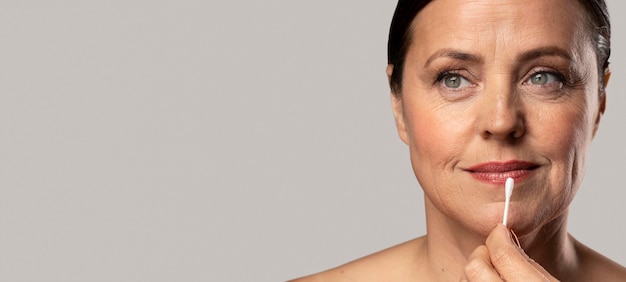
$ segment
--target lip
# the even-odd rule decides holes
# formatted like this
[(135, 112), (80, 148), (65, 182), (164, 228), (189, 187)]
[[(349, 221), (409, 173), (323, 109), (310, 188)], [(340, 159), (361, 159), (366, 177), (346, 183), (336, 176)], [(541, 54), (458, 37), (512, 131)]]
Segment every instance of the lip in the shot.
[(505, 183), (507, 178), (513, 178), (516, 183), (518, 183), (532, 175), (539, 166), (538, 164), (530, 162), (517, 160), (510, 160), (512, 161), (500, 162), (488, 162), (479, 164), (468, 168), (464, 170), (470, 173), (473, 178), (479, 181), (487, 183), (501, 185)]

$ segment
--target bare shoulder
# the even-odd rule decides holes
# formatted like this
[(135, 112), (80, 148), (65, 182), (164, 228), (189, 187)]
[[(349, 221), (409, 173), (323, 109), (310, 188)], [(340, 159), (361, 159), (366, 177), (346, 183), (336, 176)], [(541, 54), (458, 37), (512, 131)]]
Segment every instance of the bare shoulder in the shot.
[(420, 237), (358, 259), (337, 267), (312, 275), (293, 280), (292, 282), (340, 281), (405, 281), (408, 279), (401, 279), (414, 274), (418, 258), (417, 254), (422, 250), (424, 242), (424, 237)]
[(589, 279), (584, 281), (623, 281), (626, 277), (626, 268), (579, 242), (576, 242), (576, 248), (579, 255), (580, 270), (582, 275)]

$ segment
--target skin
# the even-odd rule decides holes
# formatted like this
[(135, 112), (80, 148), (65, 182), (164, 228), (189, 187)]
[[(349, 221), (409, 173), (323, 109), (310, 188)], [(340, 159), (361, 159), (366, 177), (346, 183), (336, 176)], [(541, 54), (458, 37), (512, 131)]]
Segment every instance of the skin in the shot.
[[(333, 269), (295, 281), (460, 281), (617, 281), (626, 277), (626, 269), (584, 246), (568, 235), (566, 225), (569, 205), (581, 184), (584, 172), (587, 149), (597, 130), (605, 105), (605, 99), (600, 87), (595, 51), (585, 26), (582, 8), (573, 2), (565, 0), (544, 1), (482, 0), (477, 1), (437, 0), (429, 4), (418, 14), (413, 24), (413, 40), (406, 57), (401, 93), (392, 93), (392, 105), (400, 139), (408, 145), (414, 172), (424, 191), (427, 223), (427, 235)], [(477, 180), (471, 168), (487, 162), (505, 162), (518, 159), (537, 165), (525, 170), (513, 193), (508, 222), (519, 238), (521, 248), (514, 244), (506, 228), (501, 225), (504, 202), (503, 184)], [(391, 76), (394, 66), (388, 66), (387, 75)], [(608, 82), (608, 72), (602, 81)]]

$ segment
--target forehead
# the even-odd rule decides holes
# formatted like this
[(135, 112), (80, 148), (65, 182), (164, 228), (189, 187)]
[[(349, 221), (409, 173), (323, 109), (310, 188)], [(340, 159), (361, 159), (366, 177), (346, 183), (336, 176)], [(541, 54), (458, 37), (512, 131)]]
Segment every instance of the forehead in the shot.
[(568, 0), (478, 0), (474, 1), (462, 0), (434, 0), (425, 7), (414, 19), (412, 27), (412, 41), (424, 52), (434, 52), (438, 49), (443, 48), (477, 49), (482, 52), (493, 53), (499, 50), (514, 52), (519, 49), (527, 49), (553, 45), (568, 49), (573, 48), (586, 42), (584, 12), (578, 1)]

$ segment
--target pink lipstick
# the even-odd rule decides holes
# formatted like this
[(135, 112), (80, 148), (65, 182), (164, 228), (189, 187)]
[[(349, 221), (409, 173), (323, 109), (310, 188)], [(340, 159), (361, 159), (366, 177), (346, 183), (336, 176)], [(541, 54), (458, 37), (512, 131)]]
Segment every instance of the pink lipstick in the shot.
[(512, 160), (513, 161), (501, 162), (489, 162), (476, 165), (466, 169), (472, 176), (475, 179), (487, 183), (500, 185), (505, 183), (507, 178), (513, 178), (516, 183), (520, 182), (531, 175), (535, 169), (539, 167), (539, 165), (534, 163), (524, 161)]

